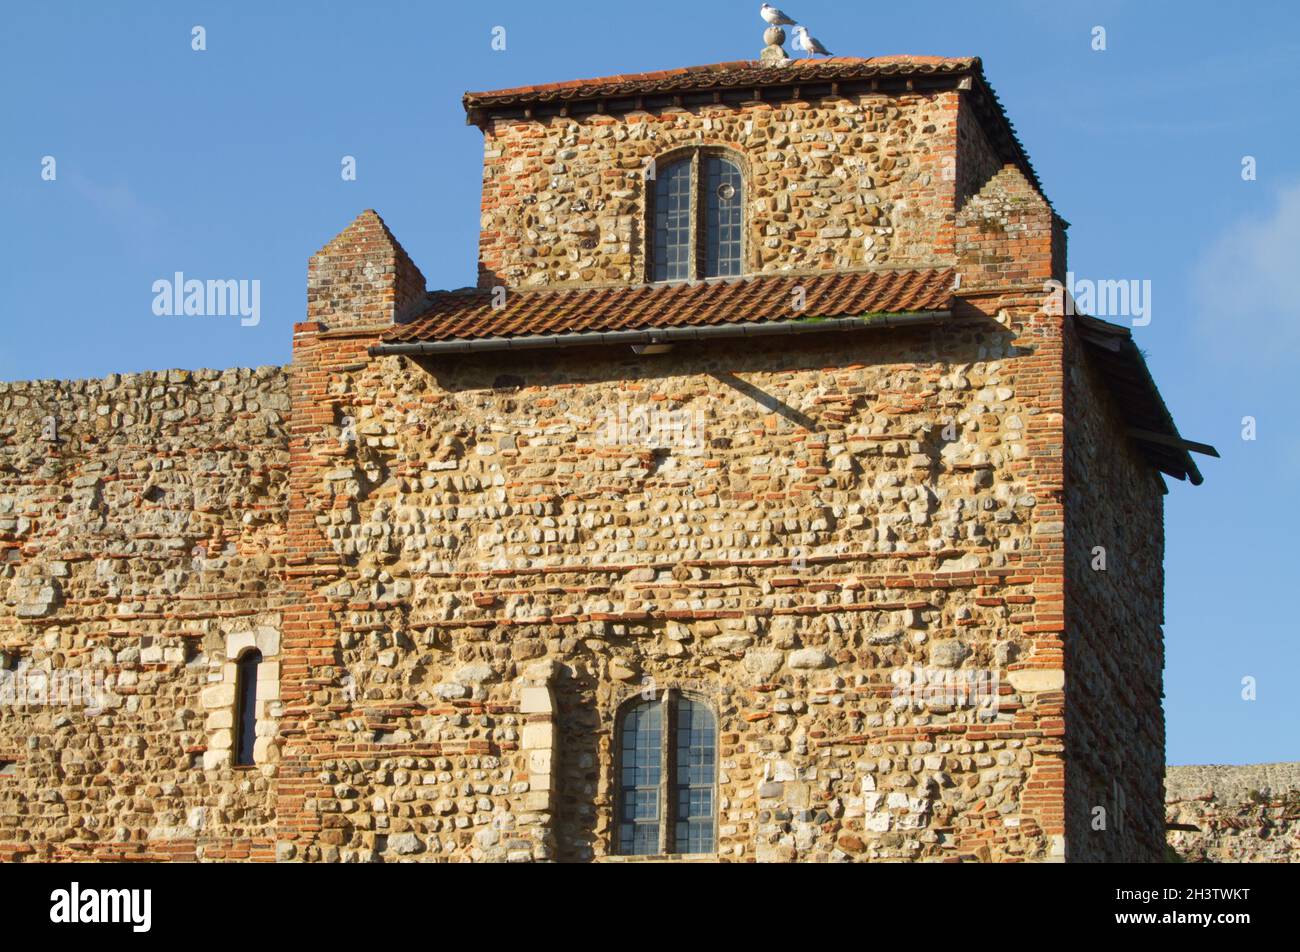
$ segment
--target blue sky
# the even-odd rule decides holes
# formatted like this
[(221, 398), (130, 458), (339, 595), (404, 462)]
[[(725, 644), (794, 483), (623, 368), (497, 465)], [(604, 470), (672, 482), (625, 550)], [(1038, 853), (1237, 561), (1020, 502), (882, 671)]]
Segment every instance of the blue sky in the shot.
[[(50, 1), (0, 13), (0, 242), (0, 379), (101, 376), (114, 371), (285, 363), (291, 324), (304, 316), (306, 258), (366, 207), (378, 209), (436, 289), (474, 283), (481, 135), (463, 122), (463, 91), (754, 57), (762, 46), (757, 2), (658, 1), (649, 20), (639, 4), (550, 3), (70, 3)], [(1288, 288), (1300, 264), (1300, 134), (1296, 124), (1294, 65), (1300, 58), (1300, 9), (1291, 3), (944, 2), (910, 5), (792, 0), (781, 5), (838, 54), (980, 54), (1057, 209), (1070, 221), (1070, 263), (1080, 277), (1151, 280), (1152, 321), (1135, 332), (1185, 436), (1217, 445), (1225, 458), (1204, 461), (1205, 486), (1175, 483), (1167, 500), (1166, 712), (1170, 763), (1238, 763), (1300, 759), (1300, 703), (1291, 685), (1300, 665), (1300, 638), (1289, 596), (1295, 583), (1300, 422), (1293, 383), (1300, 356), (1300, 307)], [(157, 317), (151, 284), (178, 271), (200, 277), (257, 278), (262, 286), (260, 325), (243, 328), (237, 319)], [(339, 176), (342, 156), (356, 156), (357, 181)], [(195, 24), (206, 28), (206, 51), (190, 49)], [(1243, 677), (1257, 679), (1257, 700), (1241, 699)], [(1257, 161), (1257, 180), (1242, 180), (1242, 157)], [(42, 181), (41, 161), (56, 158), (57, 179)], [(1257, 420), (1257, 440), (1241, 439), (1246, 415)], [(1106, 28), (1106, 50), (1092, 49), (1095, 26)], [(491, 49), (496, 26), (505, 27), (506, 50)]]

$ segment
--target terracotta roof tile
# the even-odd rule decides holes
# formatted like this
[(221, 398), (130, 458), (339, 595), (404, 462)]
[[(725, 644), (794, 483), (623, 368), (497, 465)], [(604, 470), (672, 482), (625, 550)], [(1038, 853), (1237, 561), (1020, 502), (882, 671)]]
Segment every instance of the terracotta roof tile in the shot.
[[(428, 342), (686, 326), (783, 321), (806, 317), (847, 317), (867, 314), (946, 310), (952, 304), (954, 276), (951, 270), (884, 271), (815, 275), (773, 275), (685, 284), (544, 291), (509, 291), (502, 308), (494, 308), (490, 291), (440, 292), (430, 295), (427, 310), (412, 320), (396, 327), (383, 338), (388, 343)], [(794, 309), (796, 287), (803, 289), (805, 306), (801, 312)]]
[(836, 57), (820, 59), (796, 59), (781, 67), (768, 66), (754, 60), (733, 61), (649, 72), (556, 82), (465, 94), (464, 103), (466, 109), (607, 96), (623, 96), (707, 90), (719, 88), (774, 85), (795, 82), (846, 80), (891, 75), (957, 74), (980, 69), (980, 60), (975, 57), (904, 56)]

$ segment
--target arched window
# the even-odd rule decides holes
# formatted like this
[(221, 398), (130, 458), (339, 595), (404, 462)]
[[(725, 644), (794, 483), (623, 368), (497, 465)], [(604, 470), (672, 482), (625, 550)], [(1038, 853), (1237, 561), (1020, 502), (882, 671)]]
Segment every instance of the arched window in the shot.
[(259, 666), (262, 661), (262, 654), (256, 649), (252, 649), (240, 655), (236, 667), (235, 754), (235, 766), (253, 766), (256, 735), (256, 708)]
[(741, 275), (743, 263), (743, 179), (739, 166), (723, 156), (707, 152), (695, 152), (658, 170), (653, 189), (653, 238), (650, 250), (650, 277), (655, 282)]
[(663, 735), (662, 728), (662, 706), (657, 700), (636, 705), (625, 714), (621, 732), (621, 759), (619, 853), (627, 855), (656, 854), (660, 852)]
[(651, 701), (635, 702), (624, 712), (618, 732), (618, 763), (619, 767), (617, 852), (624, 855), (652, 855), (676, 853), (711, 853), (715, 847), (716, 721), (708, 706), (670, 691)]

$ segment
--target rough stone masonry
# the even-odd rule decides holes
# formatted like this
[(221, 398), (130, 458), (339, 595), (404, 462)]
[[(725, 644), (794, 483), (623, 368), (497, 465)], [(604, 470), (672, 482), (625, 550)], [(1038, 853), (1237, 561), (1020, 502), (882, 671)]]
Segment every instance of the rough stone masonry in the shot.
[[(0, 708), (0, 860), (575, 861), (1161, 860), (1165, 845), (1162, 689), (1162, 475), (1201, 480), (1126, 328), (1067, 313), (1046, 284), (1065, 275), (1065, 234), (977, 60), (902, 57), (715, 66), (466, 95), (465, 110), (485, 137), (478, 289), (434, 293), (378, 215), (367, 211), (310, 259), (307, 319), (294, 327), (291, 366), (0, 384), (0, 673), (27, 693)], [(619, 855), (621, 730), (629, 704), (677, 695), (694, 698), (717, 724), (709, 848), (665, 856)], [(740, 277), (653, 286), (655, 171), (719, 155), (740, 172)], [(66, 703), (67, 672), (80, 672), (84, 696)], [(239, 671), (251, 651), (261, 660), (251, 688)]]

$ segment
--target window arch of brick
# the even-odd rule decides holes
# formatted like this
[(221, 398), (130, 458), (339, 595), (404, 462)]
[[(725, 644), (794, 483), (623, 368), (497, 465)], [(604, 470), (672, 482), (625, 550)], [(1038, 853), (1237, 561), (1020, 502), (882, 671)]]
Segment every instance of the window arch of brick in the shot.
[(710, 854), (716, 851), (717, 811), (718, 716), (712, 706), (695, 695), (670, 688), (648, 697), (638, 695), (622, 704), (615, 721), (615, 853), (622, 855)]
[(746, 200), (749, 177), (742, 156), (728, 149), (714, 146), (700, 146), (672, 151), (654, 159), (653, 174), (646, 183), (645, 260), (647, 281), (655, 283), (741, 276), (748, 271)]

